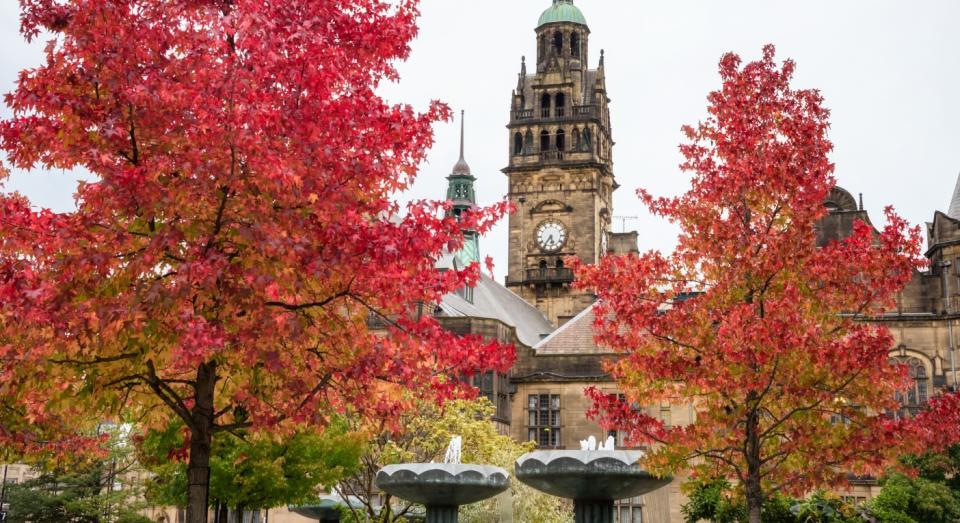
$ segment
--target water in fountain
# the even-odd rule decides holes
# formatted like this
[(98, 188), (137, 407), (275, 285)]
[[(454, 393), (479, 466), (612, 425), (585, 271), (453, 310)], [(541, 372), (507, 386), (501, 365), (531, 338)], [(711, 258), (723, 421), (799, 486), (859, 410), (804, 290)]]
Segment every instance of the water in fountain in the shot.
[(449, 464), (460, 464), (461, 462), (462, 436), (453, 436), (447, 449), (444, 459), (444, 463)]
[(586, 440), (580, 440), (581, 451), (615, 451), (615, 440), (613, 436), (608, 436), (605, 442), (598, 447), (597, 444), (597, 439), (592, 435)]

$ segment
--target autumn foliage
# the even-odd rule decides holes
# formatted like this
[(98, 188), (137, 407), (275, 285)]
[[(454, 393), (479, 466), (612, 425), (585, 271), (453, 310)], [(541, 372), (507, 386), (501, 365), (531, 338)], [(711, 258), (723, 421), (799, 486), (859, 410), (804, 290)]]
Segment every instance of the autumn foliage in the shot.
[[(719, 64), (723, 87), (709, 96), (708, 117), (697, 126), (683, 128), (689, 141), (681, 146), (683, 171), (692, 175), (690, 191), (675, 198), (656, 198), (641, 190), (640, 197), (653, 213), (679, 226), (678, 245), (673, 253), (648, 252), (639, 256), (606, 257), (596, 266), (579, 266), (580, 285), (597, 292), (597, 338), (623, 355), (608, 368), (626, 393), (627, 402), (593, 391), (598, 418), (628, 431), (633, 440), (657, 444), (647, 463), (664, 472), (691, 467), (697, 475), (735, 479), (746, 496), (752, 522), (758, 522), (760, 502), (770, 492), (808, 493), (814, 487), (843, 483), (848, 473), (877, 473), (896, 455), (929, 444), (941, 445), (957, 438), (957, 398), (935, 398), (929, 412), (909, 421), (887, 415), (898, 410), (896, 392), (907, 387), (906, 370), (889, 362), (893, 340), (887, 328), (868, 322), (893, 306), (895, 296), (921, 266), (919, 231), (888, 209), (886, 226), (878, 230), (859, 221), (848, 238), (817, 247), (816, 225), (828, 213), (824, 203), (834, 184), (828, 114), (817, 91), (792, 89), (793, 61), (777, 65), (771, 45), (761, 60), (743, 65), (739, 57), (728, 53)], [(695, 412), (689, 425), (671, 427), (631, 409), (630, 402), (687, 405)]]
[(416, 31), (417, 1), (352, 0), (21, 0), (23, 36), (50, 38), (45, 63), (21, 72), (16, 90), (4, 99), (15, 115), (0, 124), (0, 145), (13, 166), (26, 169), (83, 169), (97, 178), (77, 187), (77, 211), (61, 214), (34, 209), (22, 195), (0, 195), (0, 394), (21, 424), (4, 424), (0, 432), (10, 440), (49, 443), (59, 439), (30, 427), (73, 428), (121, 415), (159, 429), (174, 415), (189, 427), (191, 523), (201, 521), (211, 436), (233, 428), (286, 432), (301, 424), (323, 427), (333, 413), (390, 419), (407, 406), (411, 395), (442, 400), (464, 392), (452, 376), (508, 367), (513, 356), (505, 347), (447, 333), (422, 309), (451, 290), (477, 279), (479, 268), (438, 273), (433, 262), (444, 250), (461, 246), (464, 227), (483, 232), (504, 212), (503, 205), (466, 214), (459, 223), (445, 213), (444, 203), (417, 202), (401, 209), (393, 196), (410, 185), (432, 140), (431, 125), (450, 116), (446, 107), (435, 102), (423, 115), (404, 105), (388, 105), (374, 92), (380, 81), (396, 79), (395, 61), (406, 57)]

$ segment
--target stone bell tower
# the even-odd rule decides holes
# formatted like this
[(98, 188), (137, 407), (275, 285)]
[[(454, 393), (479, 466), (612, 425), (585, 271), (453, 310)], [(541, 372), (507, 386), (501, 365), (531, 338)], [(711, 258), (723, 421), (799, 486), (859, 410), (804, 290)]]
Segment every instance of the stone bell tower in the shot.
[(589, 30), (582, 12), (569, 0), (553, 0), (553, 4), (541, 15), (536, 30), (537, 54), (534, 74), (528, 73), (526, 59), (522, 61), (518, 84), (512, 95), (509, 129), (509, 165), (502, 170), (509, 178), (509, 198), (517, 210), (509, 218), (508, 287), (541, 310), (558, 327), (588, 306), (596, 299), (591, 293), (572, 289), (573, 273), (563, 262), (565, 257), (575, 256), (587, 263), (594, 263), (607, 252), (612, 210), (612, 195), (617, 186), (613, 176), (611, 131), (602, 50), (597, 69), (589, 69)]

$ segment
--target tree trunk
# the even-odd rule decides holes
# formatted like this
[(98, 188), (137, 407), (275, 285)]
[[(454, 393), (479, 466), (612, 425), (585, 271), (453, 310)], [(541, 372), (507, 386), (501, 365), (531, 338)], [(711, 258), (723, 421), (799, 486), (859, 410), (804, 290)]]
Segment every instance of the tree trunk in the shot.
[[(761, 470), (759, 413), (754, 407), (748, 415), (746, 422), (746, 431), (745, 454), (747, 465), (747, 476), (745, 486), (745, 493), (748, 519), (748, 523), (761, 523), (761, 514), (764, 498), (761, 481)], [(754, 402), (748, 397), (749, 404), (754, 404)]]
[(216, 364), (211, 362), (199, 365), (196, 376), (194, 405), (191, 411), (192, 419), (190, 452), (187, 475), (188, 483), (187, 523), (207, 523), (208, 519), (210, 467), (210, 462), (214, 420), (214, 395), (216, 380)]

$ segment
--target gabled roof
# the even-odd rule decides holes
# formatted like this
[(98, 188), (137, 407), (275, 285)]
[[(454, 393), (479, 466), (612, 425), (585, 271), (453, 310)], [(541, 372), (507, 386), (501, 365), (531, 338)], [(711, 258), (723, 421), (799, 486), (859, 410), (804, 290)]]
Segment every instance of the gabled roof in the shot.
[(443, 315), (455, 317), (474, 317), (495, 319), (515, 328), (520, 342), (531, 347), (537, 344), (543, 337), (556, 329), (543, 314), (543, 313), (501, 284), (486, 275), (482, 275), (479, 282), (473, 290), (473, 303), (454, 293), (445, 296), (439, 306)]
[(609, 350), (598, 346), (594, 338), (595, 302), (541, 341), (534, 348), (537, 355), (556, 355), (563, 354), (570, 355), (593, 354), (614, 354)]

